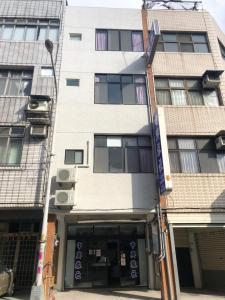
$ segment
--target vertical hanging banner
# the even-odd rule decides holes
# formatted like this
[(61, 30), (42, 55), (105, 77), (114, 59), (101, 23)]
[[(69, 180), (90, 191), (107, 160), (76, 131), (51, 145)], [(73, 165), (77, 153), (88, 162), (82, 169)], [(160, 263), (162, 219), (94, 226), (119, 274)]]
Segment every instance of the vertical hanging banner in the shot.
[(157, 111), (154, 113), (153, 120), (153, 129), (155, 149), (155, 156), (157, 168), (157, 175), (159, 186), (160, 194), (163, 195), (167, 194), (172, 191), (172, 180), (171, 176), (168, 149), (166, 131), (166, 129), (164, 111), (162, 107), (158, 107)]
[(157, 45), (161, 32), (160, 34), (160, 29), (159, 24), (157, 20), (154, 20), (152, 23), (151, 29), (149, 33), (148, 46), (146, 50), (146, 61), (147, 65), (151, 65), (153, 61), (156, 50)]

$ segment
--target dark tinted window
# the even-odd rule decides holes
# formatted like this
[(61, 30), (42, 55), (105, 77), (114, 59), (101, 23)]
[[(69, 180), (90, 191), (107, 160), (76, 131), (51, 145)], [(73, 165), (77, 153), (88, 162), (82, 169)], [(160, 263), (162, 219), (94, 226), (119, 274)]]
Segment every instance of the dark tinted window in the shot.
[(125, 173), (123, 172), (132, 173), (146, 173), (153, 172), (153, 166), (151, 146), (151, 142), (148, 136), (133, 137), (135, 136), (117, 136), (113, 137), (101, 136), (95, 136), (95, 151), (94, 171), (96, 172)]
[(177, 33), (163, 32), (160, 38), (157, 47), (158, 52), (159, 51), (172, 52), (196, 52), (205, 53), (209, 52), (209, 48), (206, 33)]
[(102, 104), (147, 104), (147, 97), (146, 90), (145, 75), (122, 75), (110, 74), (106, 75), (100, 74), (95, 74), (95, 103)]

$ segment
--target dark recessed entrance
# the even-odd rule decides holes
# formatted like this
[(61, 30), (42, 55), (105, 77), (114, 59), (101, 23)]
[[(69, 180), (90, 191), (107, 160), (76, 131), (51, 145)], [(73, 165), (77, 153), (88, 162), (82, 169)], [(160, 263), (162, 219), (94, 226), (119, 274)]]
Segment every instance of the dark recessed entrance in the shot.
[(146, 259), (145, 248), (144, 224), (132, 225), (134, 224), (111, 225), (102, 225), (68, 225), (67, 250), (66, 264), (65, 285), (66, 288), (98, 287), (109, 287), (132, 286), (140, 284), (140, 278), (144, 278), (146, 270), (139, 266), (147, 265), (142, 261)]
[(176, 254), (178, 270), (180, 285), (182, 287), (194, 287), (193, 277), (191, 260), (189, 248), (176, 248)]
[(119, 241), (117, 240), (111, 240), (107, 242), (108, 258), (107, 256), (108, 264), (108, 282), (109, 286), (119, 286), (120, 284), (120, 264), (119, 245)]

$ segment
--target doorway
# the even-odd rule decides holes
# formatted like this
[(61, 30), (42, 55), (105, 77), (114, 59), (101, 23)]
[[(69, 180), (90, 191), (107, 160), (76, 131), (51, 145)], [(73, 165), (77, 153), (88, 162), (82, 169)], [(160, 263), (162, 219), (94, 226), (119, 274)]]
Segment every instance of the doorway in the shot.
[[(146, 285), (145, 277), (147, 276), (146, 264), (142, 261), (146, 261), (145, 250), (145, 237), (144, 224), (96, 224), (91, 225), (68, 225), (66, 259), (65, 288), (86, 288), (91, 287), (95, 288), (102, 287), (122, 287), (142, 285)], [(139, 250), (141, 254), (141, 258), (139, 260)], [(138, 263), (141, 261), (141, 269)]]
[(192, 266), (191, 262), (190, 251), (188, 247), (184, 248), (176, 248), (176, 254), (178, 270), (180, 285), (182, 287), (194, 287), (193, 275), (192, 270)]
[(121, 285), (120, 284), (120, 271), (119, 252), (119, 244), (118, 240), (111, 240), (107, 242), (107, 256), (108, 274), (108, 285), (113, 287)]

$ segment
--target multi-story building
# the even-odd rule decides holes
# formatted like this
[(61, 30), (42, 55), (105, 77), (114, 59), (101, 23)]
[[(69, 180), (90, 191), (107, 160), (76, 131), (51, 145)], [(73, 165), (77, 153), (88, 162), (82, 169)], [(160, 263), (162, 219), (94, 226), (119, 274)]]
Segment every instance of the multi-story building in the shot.
[[(157, 233), (155, 233), (156, 207), (159, 198), (154, 169), (151, 115), (151, 104), (144, 51), (141, 10), (73, 7), (66, 7), (65, 22), (56, 129), (55, 162), (53, 167), (52, 192), (55, 196), (55, 205), (50, 210), (57, 215), (59, 240), (57, 286), (61, 290), (71, 288), (108, 286), (128, 286), (132, 285), (147, 286), (153, 289), (159, 286), (158, 266), (154, 255), (157, 251)], [(225, 233), (224, 229), (225, 217), (224, 210), (225, 154), (222, 140), (220, 149), (216, 148), (215, 137), (223, 134), (225, 115), (224, 106), (225, 88), (223, 71), (225, 37), (209, 14), (204, 11), (190, 11), (150, 10), (148, 14), (149, 24), (157, 18), (162, 31), (153, 65), (154, 80), (157, 105), (163, 108), (165, 116), (170, 162), (174, 190), (166, 197), (168, 220), (171, 231), (171, 246), (175, 270), (177, 265), (181, 287), (190, 286), (198, 288), (224, 288), (223, 280), (225, 272)], [(203, 74), (207, 76), (203, 85)]]
[(168, 221), (174, 228), (175, 247), (179, 277), (181, 287), (209, 288), (224, 289), (225, 267), (225, 232), (224, 228), (225, 218), (225, 199), (224, 195), (225, 171), (225, 151), (222, 140), (218, 142), (218, 137), (224, 135), (225, 113), (224, 107), (225, 95), (225, 86), (223, 70), (225, 66), (224, 55), (225, 36), (207, 11), (158, 11), (150, 10), (148, 15), (150, 24), (153, 19), (158, 19), (162, 33), (153, 65), (155, 82), (156, 104), (164, 109), (173, 186), (173, 190), (167, 197), (167, 213)]
[(53, 74), (50, 56), (45, 47), (45, 40), (50, 39), (54, 44), (53, 56), (57, 79), (59, 75), (61, 57), (62, 23), (65, 1), (55, 0), (1, 0), (0, 5), (0, 260), (14, 271), (16, 289), (30, 287), (33, 283), (36, 269), (35, 267), (44, 205), (46, 185), (46, 177), (48, 173), (48, 165), (52, 132), (52, 112), (54, 112), (53, 101), (55, 96)]

